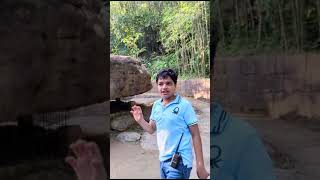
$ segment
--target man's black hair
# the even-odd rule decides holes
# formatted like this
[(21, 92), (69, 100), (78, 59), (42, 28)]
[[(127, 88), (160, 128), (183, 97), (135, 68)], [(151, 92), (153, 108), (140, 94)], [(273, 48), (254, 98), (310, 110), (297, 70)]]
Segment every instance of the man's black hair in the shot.
[(167, 79), (165, 78), (170, 77), (173, 81), (176, 86), (177, 83), (178, 75), (174, 70), (170, 69), (164, 69), (162, 70), (157, 74), (156, 79), (156, 84), (160, 78), (163, 79)]

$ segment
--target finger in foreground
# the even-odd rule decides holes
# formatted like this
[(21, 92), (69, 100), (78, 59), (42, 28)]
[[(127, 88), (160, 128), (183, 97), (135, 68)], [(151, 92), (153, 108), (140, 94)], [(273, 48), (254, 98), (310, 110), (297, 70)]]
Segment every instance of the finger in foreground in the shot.
[(91, 152), (93, 157), (97, 157), (96, 158), (101, 160), (102, 162), (102, 156), (100, 150), (98, 146), (95, 142), (91, 142), (87, 144), (89, 145), (88, 146)]
[(77, 167), (76, 159), (75, 158), (71, 156), (67, 156), (65, 159), (65, 162), (69, 164), (73, 169), (76, 169)]
[(84, 154), (85, 150), (85, 144), (86, 142), (84, 140), (80, 139), (78, 140), (74, 143), (70, 145), (70, 149), (72, 149), (76, 156), (79, 157), (80, 157)]

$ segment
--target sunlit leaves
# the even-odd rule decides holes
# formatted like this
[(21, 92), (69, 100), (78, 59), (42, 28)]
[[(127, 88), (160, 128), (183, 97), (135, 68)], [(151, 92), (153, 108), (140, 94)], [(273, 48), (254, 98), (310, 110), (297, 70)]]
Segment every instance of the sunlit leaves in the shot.
[(209, 18), (209, 2), (187, 1), (116, 1), (111, 1), (111, 52), (114, 54), (119, 54), (137, 57), (142, 57), (143, 62), (151, 73), (154, 74), (163, 67), (170, 67), (176, 69), (182, 76), (189, 77), (193, 76), (202, 77), (209, 76)]

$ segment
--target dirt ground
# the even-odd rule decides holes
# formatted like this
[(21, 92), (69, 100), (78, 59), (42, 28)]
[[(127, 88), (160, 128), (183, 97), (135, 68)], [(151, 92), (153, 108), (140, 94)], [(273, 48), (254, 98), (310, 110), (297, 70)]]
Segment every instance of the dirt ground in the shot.
[[(160, 175), (159, 168), (158, 151), (146, 150), (141, 147), (139, 142), (132, 142), (122, 143), (116, 139), (117, 132), (111, 132), (110, 138), (110, 178), (118, 179), (122, 178), (126, 179), (144, 179), (148, 178), (155, 179), (159, 179)], [(208, 171), (210, 171), (210, 106), (208, 102), (187, 98), (192, 104), (195, 109), (199, 122), (199, 126), (201, 134), (204, 155), (205, 165)], [(153, 101), (158, 98), (156, 95), (150, 94), (145, 94), (143, 95), (136, 96), (131, 100), (141, 103), (149, 103)], [(195, 168), (195, 157), (194, 159), (193, 168), (190, 177), (192, 179), (197, 179)]]
[(262, 116), (252, 116), (243, 114), (241, 115), (234, 115), (245, 120), (255, 127), (267, 146), (272, 146), (272, 152), (276, 154), (276, 155), (272, 157), (274, 161), (274, 170), (278, 180), (320, 180), (320, 174), (319, 169), (320, 167), (320, 156), (318, 155), (320, 151), (320, 132), (316, 126), (319, 127), (319, 122), (311, 128), (309, 127), (308, 123), (295, 123), (300, 121), (299, 119), (283, 120), (281, 119), (275, 120)]

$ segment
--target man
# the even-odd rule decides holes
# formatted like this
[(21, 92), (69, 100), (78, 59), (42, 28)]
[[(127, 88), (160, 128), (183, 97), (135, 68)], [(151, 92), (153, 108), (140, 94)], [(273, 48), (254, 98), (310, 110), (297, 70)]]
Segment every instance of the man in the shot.
[[(136, 122), (146, 131), (152, 135), (156, 130), (157, 136), (157, 141), (159, 150), (160, 170), (160, 177), (163, 179), (189, 179), (190, 174), (192, 167), (193, 157), (191, 139), (192, 139), (193, 144), (196, 157), (197, 173), (198, 177), (205, 180), (209, 175), (204, 165), (201, 139), (196, 116), (194, 110), (189, 102), (176, 93), (176, 87), (178, 75), (171, 69), (164, 69), (157, 74), (156, 81), (161, 98), (154, 102), (149, 122), (145, 121), (141, 108), (135, 105), (132, 108), (131, 112)], [(181, 155), (178, 157), (179, 162), (176, 167), (172, 166), (172, 158), (176, 151)]]
[[(195, 113), (190, 103), (177, 94), (175, 94), (177, 79), (177, 75), (171, 68), (160, 72), (157, 76), (156, 81), (158, 85), (158, 89), (162, 98), (154, 103), (149, 123), (144, 120), (141, 108), (138, 106), (133, 106), (131, 113), (133, 114), (134, 118), (147, 132), (152, 133), (157, 131), (158, 144), (160, 153), (159, 156), (161, 169), (160, 172), (162, 178), (188, 179), (191, 171), (193, 158), (191, 140), (192, 139), (196, 156), (197, 172), (198, 177), (205, 180), (209, 175), (204, 165), (201, 140), (199, 130)], [(101, 180), (106, 178), (106, 173), (104, 168), (100, 151), (96, 144), (92, 142), (87, 142), (83, 140), (79, 140), (69, 146), (75, 154), (75, 157), (71, 156), (66, 157), (66, 161), (74, 170), (79, 180)], [(176, 168), (170, 166), (171, 158), (176, 150), (181, 154), (181, 158)], [(178, 148), (177, 147), (177, 146), (181, 137), (181, 142)]]
[(211, 151), (210, 164), (214, 180), (274, 180), (276, 179), (273, 173), (272, 163), (262, 143), (255, 130), (245, 122), (233, 117), (228, 113), (226, 113), (220, 105), (216, 103), (211, 103), (211, 132), (210, 130), (211, 137), (211, 145), (210, 149)]

